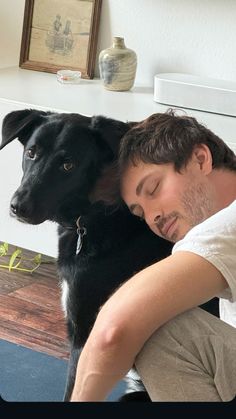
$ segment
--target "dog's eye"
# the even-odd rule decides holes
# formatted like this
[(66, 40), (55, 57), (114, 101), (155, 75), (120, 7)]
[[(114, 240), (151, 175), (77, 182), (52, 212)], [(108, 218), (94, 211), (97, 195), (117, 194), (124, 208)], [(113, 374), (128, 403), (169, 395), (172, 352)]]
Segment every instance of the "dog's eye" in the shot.
[(69, 171), (73, 169), (74, 168), (74, 164), (70, 162), (67, 162), (63, 164), (63, 168), (65, 171)]
[(26, 152), (26, 156), (31, 159), (33, 159), (31, 160), (35, 159), (36, 155), (36, 152), (34, 148), (30, 148), (32, 149), (28, 149)]

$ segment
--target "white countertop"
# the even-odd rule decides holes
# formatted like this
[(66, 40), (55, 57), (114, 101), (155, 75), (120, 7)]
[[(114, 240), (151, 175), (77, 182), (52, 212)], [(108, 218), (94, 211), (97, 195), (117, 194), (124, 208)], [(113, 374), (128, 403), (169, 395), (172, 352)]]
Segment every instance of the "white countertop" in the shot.
[[(163, 112), (170, 107), (154, 102), (153, 91), (153, 87), (139, 86), (135, 85), (132, 90), (125, 92), (117, 92), (109, 91), (104, 88), (101, 79), (96, 79), (92, 80), (82, 79), (79, 84), (62, 84), (58, 82), (55, 74), (41, 72), (21, 69), (17, 67), (13, 67), (0, 70), (0, 100), (14, 103), (21, 104), (22, 108), (27, 107), (47, 108), (51, 110), (80, 113), (86, 115), (96, 115), (100, 114), (125, 121), (139, 121), (156, 112)], [(186, 109), (187, 114), (195, 117), (206, 125), (227, 142), (236, 142), (236, 118), (227, 116), (194, 110)]]
[(100, 79), (89, 80), (85, 79), (81, 79), (79, 84), (62, 84), (57, 81), (56, 74), (27, 70), (12, 67), (6, 69), (0, 70), (0, 98), (8, 101), (19, 102), (23, 104), (52, 109), (60, 111), (81, 113), (87, 115), (102, 114), (122, 120), (133, 119), (133, 114), (137, 115), (138, 120), (143, 118), (166, 107), (156, 104), (153, 100), (153, 89), (146, 87), (136, 87), (132, 90), (127, 92), (113, 92), (105, 89)]

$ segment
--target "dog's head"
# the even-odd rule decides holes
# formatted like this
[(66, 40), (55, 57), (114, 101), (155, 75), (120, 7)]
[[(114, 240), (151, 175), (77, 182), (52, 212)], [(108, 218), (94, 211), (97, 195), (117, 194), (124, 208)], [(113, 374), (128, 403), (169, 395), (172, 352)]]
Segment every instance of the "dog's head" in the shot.
[(10, 208), (11, 215), (15, 216), (21, 221), (33, 224), (38, 224), (46, 220), (52, 220), (62, 223), (73, 219), (86, 212), (91, 203), (90, 195), (94, 192), (95, 185), (106, 167), (116, 159), (121, 138), (129, 128), (129, 124), (101, 116), (88, 117), (77, 114), (64, 114), (31, 110), (22, 110), (9, 113), (3, 120), (1, 149), (16, 138), (24, 145), (23, 160), (23, 178), (19, 187), (12, 198)]

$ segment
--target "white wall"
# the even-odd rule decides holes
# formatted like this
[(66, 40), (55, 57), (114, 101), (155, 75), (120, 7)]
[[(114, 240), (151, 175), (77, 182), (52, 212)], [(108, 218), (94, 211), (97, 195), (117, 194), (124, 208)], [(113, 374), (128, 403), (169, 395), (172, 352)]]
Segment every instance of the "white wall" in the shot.
[[(135, 50), (138, 56), (138, 66), (136, 84), (153, 85), (153, 76), (158, 72), (183, 72), (210, 77), (236, 81), (236, 0), (103, 0), (103, 3), (98, 44), (98, 52), (111, 44), (113, 36), (123, 36), (127, 46)], [(19, 60), (20, 42), (23, 18), (24, 0), (0, 0), (0, 67), (11, 65), (18, 65)], [(98, 77), (98, 64), (95, 71)]]
[(25, 0), (0, 0), (0, 68), (11, 66), (18, 65), (19, 61), (22, 30), (23, 22), (24, 6)]

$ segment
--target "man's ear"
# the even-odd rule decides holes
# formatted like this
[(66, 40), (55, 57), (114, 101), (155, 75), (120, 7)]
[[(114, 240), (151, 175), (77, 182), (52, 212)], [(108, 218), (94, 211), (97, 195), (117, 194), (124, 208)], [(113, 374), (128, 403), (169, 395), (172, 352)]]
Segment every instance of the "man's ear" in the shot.
[(120, 142), (121, 139), (124, 135), (135, 123), (124, 122), (102, 116), (93, 116), (91, 120), (91, 128), (97, 131), (100, 137), (104, 140), (111, 150), (114, 156), (114, 157), (118, 157), (118, 154)]
[(0, 145), (0, 150), (3, 148), (13, 140), (17, 138), (24, 146), (33, 130), (42, 123), (45, 118), (51, 112), (47, 112), (36, 110), (27, 109), (25, 110), (13, 111), (5, 116), (3, 120), (2, 127), (2, 141)]
[(199, 144), (195, 146), (194, 151), (194, 156), (196, 160), (197, 163), (199, 164), (200, 168), (205, 175), (209, 174), (212, 170), (212, 165), (213, 163), (212, 156), (211, 152), (209, 148), (206, 144)]

